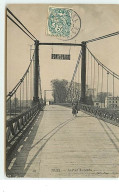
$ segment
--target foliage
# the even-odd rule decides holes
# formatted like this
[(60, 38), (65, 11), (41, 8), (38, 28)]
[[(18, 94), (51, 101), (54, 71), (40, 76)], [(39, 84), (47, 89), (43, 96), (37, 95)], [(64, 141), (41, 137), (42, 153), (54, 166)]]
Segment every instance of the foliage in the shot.
[[(105, 101), (106, 96), (107, 98), (107, 92), (99, 92), (97, 95), (97, 100), (98, 98), (99, 102), (104, 103)], [(108, 96), (111, 96), (112, 95), (109, 91), (108, 94)]]
[(14, 98), (12, 101), (11, 106), (14, 107), (18, 107), (19, 106), (19, 102), (18, 98)]
[(92, 95), (88, 96), (86, 96), (86, 101), (84, 102), (88, 105), (93, 105)]
[(68, 81), (64, 79), (62, 80), (55, 79), (51, 81), (52, 88), (53, 90), (53, 94), (52, 94), (54, 98), (54, 102), (57, 103), (62, 103), (66, 102), (67, 89)]

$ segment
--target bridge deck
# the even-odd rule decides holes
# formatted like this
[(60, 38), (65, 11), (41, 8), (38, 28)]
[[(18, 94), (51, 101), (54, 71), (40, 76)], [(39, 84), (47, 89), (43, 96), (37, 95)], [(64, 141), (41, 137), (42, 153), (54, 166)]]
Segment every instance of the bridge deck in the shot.
[(27, 133), (22, 139), (11, 155), (8, 160), (7, 169), (7, 176), (12, 177), (35, 177), (39, 178), (44, 177), (48, 178), (53, 177), (53, 178), (60, 177), (66, 178), (97, 177), (119, 177), (119, 128), (115, 126), (95, 118), (80, 111), (76, 118), (72, 117), (71, 110), (72, 109), (60, 106), (50, 105), (51, 106), (46, 106), (44, 111), (39, 114), (36, 120)]

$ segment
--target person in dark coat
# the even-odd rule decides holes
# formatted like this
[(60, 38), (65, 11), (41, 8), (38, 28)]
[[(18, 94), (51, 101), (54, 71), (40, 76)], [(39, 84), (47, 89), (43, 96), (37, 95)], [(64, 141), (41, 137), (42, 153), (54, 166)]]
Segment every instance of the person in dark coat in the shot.
[(73, 104), (72, 108), (72, 112), (73, 116), (77, 116), (78, 108), (77, 109), (77, 104)]

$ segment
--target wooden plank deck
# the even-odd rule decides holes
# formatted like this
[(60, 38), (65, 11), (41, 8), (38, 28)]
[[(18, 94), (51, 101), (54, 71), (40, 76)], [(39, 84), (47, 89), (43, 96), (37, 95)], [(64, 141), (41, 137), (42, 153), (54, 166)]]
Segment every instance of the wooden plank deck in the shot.
[(119, 176), (119, 127), (110, 124), (95, 118), (80, 111), (77, 117), (73, 117), (71, 113), (71, 108), (68, 108), (60, 106), (51, 105), (45, 107), (45, 110), (40, 113), (37, 118), (32, 127), (30, 127), (28, 132), (23, 138), (18, 145), (7, 162), (7, 177), (20, 177), (43, 178), (107, 178), (114, 177), (114, 178)]

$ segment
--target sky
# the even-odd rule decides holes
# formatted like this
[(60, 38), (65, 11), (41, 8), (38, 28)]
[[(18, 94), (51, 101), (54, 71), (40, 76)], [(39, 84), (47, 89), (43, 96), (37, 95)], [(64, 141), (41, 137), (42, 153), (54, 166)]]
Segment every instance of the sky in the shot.
[[(6, 6), (14, 13), (14, 14), (29, 30), (40, 42), (56, 42), (77, 43), (101, 36), (118, 31), (119, 29), (119, 5), (100, 5), (96, 4), (91, 5), (85, 4), (72, 5), (68, 5), (38, 4), (10, 4)], [(40, 46), (39, 51), (39, 56), (41, 75), (42, 87), (42, 91), (51, 89), (50, 81), (54, 78), (71, 80), (78, 56), (80, 51), (80, 47), (71, 47), (44, 46)], [(30, 46), (34, 42), (30, 39), (8, 19), (6, 19), (7, 25), (7, 58), (7, 92), (13, 89), (13, 88), (20, 79), (24, 73), (28, 66), (30, 61)], [(73, 39), (69, 41), (61, 41), (56, 37), (52, 37), (46, 34), (47, 28), (48, 8), (49, 6), (62, 7), (70, 8), (77, 12), (81, 19), (81, 29), (78, 35)], [(90, 43), (88, 43), (88, 47), (92, 52), (102, 63), (115, 72), (119, 75), (119, 52), (118, 48), (119, 44), (119, 35), (114, 37)], [(71, 60), (52, 60), (51, 57), (52, 49), (54, 53), (62, 53), (69, 54), (69, 49), (71, 56)]]

